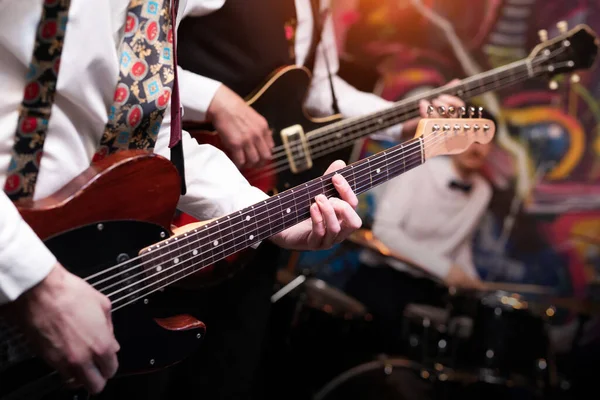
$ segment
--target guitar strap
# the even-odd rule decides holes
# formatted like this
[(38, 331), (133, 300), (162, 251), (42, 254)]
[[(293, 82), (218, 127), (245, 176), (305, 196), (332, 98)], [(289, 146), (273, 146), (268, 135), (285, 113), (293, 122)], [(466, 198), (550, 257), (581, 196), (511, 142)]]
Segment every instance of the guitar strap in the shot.
[[(12, 151), (4, 190), (9, 198), (14, 201), (33, 197), (36, 184), (51, 112), (54, 101), (62, 51), (66, 33), (70, 0), (45, 0), (35, 39), (34, 50), (26, 78), (27, 82), (19, 113), (16, 136)], [(175, 25), (178, 0), (173, 0), (170, 9), (170, 21), (172, 52), (172, 89), (169, 87), (168, 97), (159, 92), (154, 103), (158, 104), (163, 98), (171, 100), (171, 136), (169, 146), (171, 150), (171, 158), (180, 173), (182, 194), (186, 193), (181, 132), (181, 112), (177, 78), (175, 43)], [(154, 126), (149, 129), (141, 130), (136, 142), (145, 144), (144, 148), (149, 149), (153, 148), (155, 135), (158, 131)], [(162, 116), (153, 119), (159, 126)], [(97, 151), (95, 158), (99, 155)]]
[(49, 121), (54, 101), (64, 39), (66, 32), (70, 0), (43, 1), (42, 13), (36, 32), (33, 55), (26, 76), (27, 81), (22, 102), (20, 107), (15, 140), (13, 146), (4, 190), (9, 198), (14, 201), (33, 197)]
[[(313, 32), (311, 44), (304, 65), (312, 73), (315, 67), (316, 55), (318, 47), (322, 40), (323, 30), (330, 12), (329, 7), (325, 10), (321, 11), (321, 0), (310, 0), (312, 14), (313, 16)], [(327, 68), (329, 84), (332, 96), (332, 108), (335, 114), (340, 114), (337, 98), (335, 92), (331, 70), (326, 52), (323, 50), (322, 54)]]

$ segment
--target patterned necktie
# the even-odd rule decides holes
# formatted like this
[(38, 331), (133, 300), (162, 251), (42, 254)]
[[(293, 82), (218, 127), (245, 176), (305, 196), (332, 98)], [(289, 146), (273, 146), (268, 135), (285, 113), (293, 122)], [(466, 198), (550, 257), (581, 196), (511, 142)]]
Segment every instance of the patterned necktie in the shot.
[(14, 201), (33, 197), (49, 121), (53, 104), (64, 39), (67, 27), (68, 12), (70, 4), (70, 0), (45, 0), (35, 40), (34, 50), (29, 68), (26, 77), (26, 84), (22, 103), (20, 108), (15, 141), (12, 149), (7, 178), (4, 186), (4, 190), (8, 197)]
[(128, 10), (123, 41), (120, 54), (120, 69), (119, 80), (114, 95), (113, 105), (109, 108), (109, 119), (98, 149), (93, 160), (97, 161), (119, 150), (132, 149), (153, 149), (165, 111), (169, 103), (175, 77), (174, 72), (173, 33), (171, 22), (170, 0), (132, 0)]

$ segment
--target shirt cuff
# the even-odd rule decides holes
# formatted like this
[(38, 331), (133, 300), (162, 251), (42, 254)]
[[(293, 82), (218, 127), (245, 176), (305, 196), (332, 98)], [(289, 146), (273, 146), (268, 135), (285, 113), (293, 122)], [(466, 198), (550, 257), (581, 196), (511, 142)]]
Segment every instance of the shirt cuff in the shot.
[(222, 83), (218, 81), (196, 74), (178, 67), (180, 93), (181, 97), (181, 102), (184, 109), (183, 120), (192, 121), (205, 121), (207, 118), (206, 113), (218, 89), (221, 87)]
[(0, 305), (13, 301), (22, 294), (42, 281), (50, 272), (57, 262), (55, 257), (44, 244), (25, 221), (19, 218), (15, 226), (11, 231), (11, 237), (7, 243), (0, 248)]

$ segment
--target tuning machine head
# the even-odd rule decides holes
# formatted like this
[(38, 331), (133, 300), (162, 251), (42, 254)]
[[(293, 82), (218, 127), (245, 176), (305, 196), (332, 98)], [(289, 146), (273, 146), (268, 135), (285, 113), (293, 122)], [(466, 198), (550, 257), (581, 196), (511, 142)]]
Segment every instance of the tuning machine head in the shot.
[(562, 34), (566, 33), (568, 30), (568, 22), (566, 21), (559, 21), (557, 24), (558, 31)]
[(459, 109), (458, 114), (461, 119), (466, 113), (466, 107), (462, 106)]
[(431, 105), (430, 104), (427, 108), (427, 116), (430, 117), (432, 116), (430, 115), (432, 115), (434, 111), (434, 107)]

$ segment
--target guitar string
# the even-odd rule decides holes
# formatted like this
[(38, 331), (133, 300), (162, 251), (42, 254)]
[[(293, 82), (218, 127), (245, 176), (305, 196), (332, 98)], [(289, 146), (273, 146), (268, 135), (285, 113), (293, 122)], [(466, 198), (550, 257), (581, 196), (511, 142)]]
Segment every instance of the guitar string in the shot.
[[(153, 262), (155, 260), (151, 259), (140, 264), (136, 264), (129, 268), (112, 275), (100, 281), (94, 282), (93, 281), (92, 286), (96, 287), (100, 284), (113, 279), (117, 276), (128, 273), (135, 269), (137, 269), (142, 266)], [(272, 216), (272, 210), (268, 208), (255, 213), (253, 218), (258, 220), (251, 223), (257, 227), (259, 223), (270, 221), (269, 216)], [(220, 229), (214, 233), (217, 234), (222, 235), (225, 230), (231, 230), (232, 234), (237, 233), (242, 230), (246, 231), (247, 221), (243, 220), (232, 225), (228, 228)], [(405, 152), (411, 151), (411, 153), (406, 153), (406, 156), (412, 156), (421, 152), (421, 150), (412, 151), (409, 147), (422, 147), (415, 145), (421, 143), (418, 141), (413, 141), (413, 142), (405, 144), (400, 148), (396, 149)], [(310, 185), (306, 184), (307, 196), (315, 189), (322, 189), (323, 183), (326, 179), (318, 179)], [(279, 206), (283, 209), (282, 204), (289, 202), (289, 198), (291, 194), (291, 200), (293, 200), (295, 206), (297, 198), (294, 196), (292, 190), (290, 193), (285, 195), (279, 203)], [(187, 237), (185, 235), (193, 235), (201, 232), (204, 227), (200, 227), (190, 232), (185, 233), (179, 236)], [(178, 247), (166, 252), (161, 252), (161, 256), (167, 256), (181, 249)], [(202, 237), (197, 240), (192, 241), (184, 246), (191, 246), (205, 239)], [(354, 180), (363, 178), (367, 176), (368, 172), (364, 174), (358, 174), (358, 177), (354, 172)], [(146, 272), (141, 272), (135, 275), (127, 277), (126, 281)], [(109, 286), (114, 286), (123, 282), (121, 281), (114, 283), (114, 282)], [(138, 259), (151, 253), (146, 253), (137, 257)], [(246, 224), (240, 229), (235, 228), (241, 224)], [(169, 243), (165, 243), (162, 247), (162, 249), (170, 245)], [(277, 222), (284, 217), (280, 217), (275, 221)], [(394, 157), (390, 157), (390, 161), (393, 161)], [(268, 218), (261, 218), (266, 214)], [(312, 197), (306, 199), (312, 201)], [(327, 194), (331, 188), (326, 190)], [(224, 243), (225, 244), (231, 243), (231, 241)], [(205, 255), (205, 253), (201, 253), (200, 255)], [(331, 190), (335, 193), (335, 189)], [(188, 251), (184, 254), (190, 253)], [(105, 286), (102, 290), (106, 289)], [(386, 152), (390, 154), (390, 151)], [(263, 208), (263, 205), (259, 206)]]
[[(440, 87), (432, 90), (425, 95), (420, 94), (401, 101), (389, 108), (368, 116), (363, 116), (345, 119), (336, 123), (327, 125), (309, 132), (307, 134), (309, 145), (317, 144), (330, 139), (327, 135), (336, 132), (344, 131), (348, 128), (352, 128), (356, 125), (367, 123), (372, 124), (374, 119), (378, 117), (386, 117), (404, 109), (405, 111), (397, 116), (403, 117), (410, 116), (418, 116), (413, 107), (409, 108), (409, 104), (419, 100), (435, 96), (455, 87)], [(500, 74), (519, 67), (527, 66), (527, 58), (465, 79), (459, 85), (464, 86), (475, 81), (484, 79), (491, 76)], [(472, 91), (477, 89), (485, 91), (491, 86), (497, 86), (498, 83), (505, 80), (515, 84), (529, 77), (530, 73), (526, 70), (524, 74), (518, 73), (497, 79), (492, 82), (467, 90)], [(565, 51), (564, 46), (554, 50), (555, 54), (547, 55), (545, 60), (541, 57), (531, 61), (531, 66), (536, 67)], [(279, 152), (286, 147), (281, 145), (274, 148), (275, 154), (272, 155), (271, 160), (276, 159), (278, 163), (283, 156), (284, 160), (287, 156), (285, 151)], [(302, 144), (301, 140), (294, 140), (290, 146)], [(533, 71), (531, 73), (532, 76), (539, 75)], [(397, 119), (392, 117), (391, 121)], [(325, 139), (320, 141), (315, 139)]]
[[(402, 154), (392, 156), (389, 160), (395, 162), (394, 158), (405, 156), (413, 156), (421, 152), (421, 146), (414, 146), (420, 143), (420, 141), (416, 140), (409, 143), (406, 143), (401, 146), (397, 146), (396, 151), (403, 150)], [(267, 222), (272, 214), (271, 209), (266, 209), (254, 213), (254, 218), (259, 220), (251, 223), (257, 227), (259, 223)], [(238, 233), (242, 230), (234, 227), (244, 224), (243, 230), (245, 231), (248, 221), (242, 220), (241, 221), (219, 230), (213, 233), (222, 235), (225, 230), (231, 230), (232, 232), (226, 234)], [(315, 189), (322, 189), (326, 176), (317, 179), (309, 185), (310, 184), (305, 184), (305, 188), (308, 189), (308, 195)], [(159, 249), (163, 249), (176, 243), (175, 237), (165, 240), (163, 245), (157, 249), (154, 249), (148, 252), (135, 257), (136, 260), (155, 252)], [(121, 271), (115, 275), (111, 275), (108, 279), (112, 279), (116, 276), (127, 273), (144, 265), (150, 263), (155, 260), (150, 259), (141, 264), (137, 264), (126, 270)], [(293, 189), (290, 192), (282, 195), (279, 205), (289, 202), (289, 196), (296, 203), (297, 198), (293, 196)], [(192, 231), (177, 236), (184, 237), (193, 235), (199, 233), (201, 229), (205, 229), (211, 224), (207, 224)], [(121, 267), (135, 260), (133, 258), (125, 262), (110, 268), (111, 271), (118, 267)], [(165, 256), (171, 254), (180, 249), (179, 247), (175, 247), (171, 251), (165, 252), (161, 252), (161, 256)], [(89, 282), (90, 278), (96, 277), (110, 271), (108, 269), (86, 278)], [(363, 174), (355, 175), (354, 179), (360, 179), (369, 175), (368, 171)], [(108, 280), (103, 278), (103, 280), (91, 283), (95, 287), (99, 284)], [(205, 238), (200, 238), (199, 240), (195, 240), (185, 245), (186, 246), (192, 245)], [(412, 151), (409, 147), (419, 147), (419, 149)], [(387, 155), (394, 152), (390, 150), (386, 150)], [(259, 204), (257, 207), (264, 207), (264, 204)], [(234, 213), (239, 213), (240, 216), (243, 210)], [(266, 214), (267, 218), (260, 218)], [(404, 154), (407, 150), (412, 152)], [(447, 139), (441, 138), (440, 142)], [(131, 275), (127, 280), (132, 279)], [(427, 144), (436, 144), (434, 142)], [(332, 177), (334, 173), (330, 173)], [(152, 245), (147, 248), (152, 248)], [(380, 155), (383, 155), (383, 151)], [(311, 201), (312, 199), (306, 199)], [(335, 193), (335, 189), (333, 189)], [(171, 241), (171, 243), (167, 242)]]
[[(112, 268), (117, 268), (122, 266), (125, 264), (135, 261), (134, 259), (131, 259), (121, 264), (117, 265), (114, 267)], [(97, 274), (91, 276), (86, 279), (91, 279), (97, 276), (106, 272), (110, 272), (105, 270), (106, 271), (102, 271)], [(365, 128), (363, 127), (362, 127), (363, 129)], [(464, 119), (467, 120), (469, 119)], [(361, 129), (360, 127), (359, 129)]]
[[(406, 110), (413, 110), (414, 107), (410, 104), (418, 101), (422, 99), (432, 98), (449, 90), (455, 90), (462, 86), (467, 86), (470, 82), (479, 81), (489, 77), (503, 73), (515, 68), (526, 66), (528, 59), (523, 59), (485, 72), (463, 79), (457, 86), (449, 87), (445, 86), (436, 88), (393, 103), (391, 107), (371, 114), (348, 118), (315, 129), (307, 133), (307, 137), (310, 137), (309, 141), (339, 130), (352, 127), (352, 124), (360, 124), (388, 114), (394, 114), (399, 111)], [(274, 148), (273, 151), (279, 151), (286, 147), (281, 145)], [(469, 90), (469, 91), (485, 87), (487, 83), (478, 87)]]
[[(149, 284), (144, 286), (136, 291), (132, 293), (128, 293), (124, 296), (120, 298), (115, 299), (112, 303), (116, 303), (124, 299), (126, 299), (139, 292), (151, 288), (152, 291), (134, 299), (126, 303), (120, 305), (116, 307), (113, 307), (112, 312), (116, 311), (116, 310), (140, 299), (155, 291), (163, 288), (165, 286), (161, 286), (157, 288), (153, 288), (151, 287), (162, 281), (170, 278), (180, 273), (196, 266), (199, 263), (196, 263), (188, 266), (184, 269), (166, 276), (159, 281), (155, 281)], [(3, 333), (10, 335), (12, 332), (17, 334), (12, 338), (17, 340), (21, 339), (25, 339), (24, 337), (17, 327), (9, 326)], [(188, 262), (203, 256), (206, 253), (201, 253), (197, 255), (186, 260), (185, 263), (187, 264)], [(371, 173), (367, 172), (354, 177), (354, 180), (364, 178)], [(148, 277), (143, 280), (137, 282), (130, 286), (136, 286), (145, 280), (149, 279), (155, 276), (161, 274), (159, 273), (152, 276)], [(406, 144), (403, 146), (408, 147), (410, 145), (415, 145), (420, 142), (422, 144), (424, 140), (422, 141), (415, 141), (409, 144)], [(410, 149), (406, 149), (403, 147), (399, 147), (395, 150), (401, 150), (403, 154), (405, 151), (411, 151)], [(368, 184), (361, 187), (357, 186), (355, 190), (362, 190), (370, 184), (366, 183)], [(172, 266), (162, 271), (166, 272), (176, 267), (177, 266)], [(190, 246), (197, 242), (202, 240), (199, 240), (188, 244), (183, 247)], [(401, 154), (390, 157), (390, 159), (396, 157), (401, 156)], [(136, 276), (134, 276), (120, 282), (122, 283)], [(109, 294), (108, 297), (118, 293), (119, 292), (114, 292), (116, 293)], [(371, 162), (369, 161), (363, 163), (371, 165)], [(413, 155), (421, 151), (409, 153)], [(380, 154), (386, 158), (387, 154)], [(278, 225), (276, 226), (278, 227), (282, 226), (286, 223)], [(100, 291), (106, 290), (105, 288), (101, 288)], [(158, 257), (160, 258), (165, 255), (162, 254)], [(187, 276), (186, 274), (177, 280)], [(388, 155), (393, 152), (387, 151)], [(223, 255), (225, 253), (225, 249), (222, 252)], [(197, 271), (199, 271), (206, 267), (203, 267)], [(389, 176), (389, 169), (387, 175), (385, 176)], [(141, 265), (136, 265), (136, 268), (140, 266)], [(383, 162), (387, 161), (384, 158)], [(331, 190), (326, 190), (327, 193)], [(412, 163), (415, 164), (421, 164), (420, 163)], [(196, 270), (191, 273), (197, 272)], [(427, 138), (431, 139), (431, 136)], [(189, 255), (189, 252), (185, 253)], [(375, 162), (375, 167), (377, 164)], [(260, 221), (264, 221), (264, 219)]]
[[(349, 147), (353, 141), (365, 136), (363, 132), (357, 130), (356, 134), (346, 137), (347, 140), (342, 140), (333, 144), (332, 146), (327, 146), (327, 145), (315, 148), (314, 153), (310, 154), (311, 159), (316, 159), (341, 149)], [(287, 158), (274, 165), (269, 165), (267, 168), (263, 167), (260, 169), (246, 175), (248, 180), (259, 180), (291, 169), (291, 166)], [(393, 120), (398, 123), (405, 121), (404, 117), (400, 117), (400, 119)], [(409, 116), (419, 116), (415, 113)], [(462, 119), (468, 121), (468, 117)]]
[[(315, 159), (328, 154), (348, 147), (359, 138), (370, 135), (369, 130), (360, 130), (356, 131), (354, 126), (352, 129), (344, 129), (346, 134), (336, 141), (332, 142), (330, 137), (313, 143), (308, 143), (311, 145), (308, 154), (310, 157)], [(277, 156), (275, 162), (250, 171), (245, 174), (247, 179), (256, 180), (274, 175), (292, 168), (287, 157), (287, 152), (282, 155)], [(492, 83), (481, 86), (481, 90), (488, 91), (488, 88), (503, 83), (504, 80), (516, 83), (530, 76), (529, 72), (525, 72), (520, 74), (502, 78)], [(419, 117), (419, 110), (412, 109), (395, 117), (388, 118), (392, 126), (405, 121), (413, 117)], [(303, 143), (299, 140), (295, 140), (291, 143), (290, 148), (300, 146)], [(369, 128), (376, 128), (380, 125), (374, 121), (364, 122), (369, 124)], [(304, 158), (294, 158), (294, 161), (299, 160), (304, 160)], [(319, 146), (312, 146), (318, 143), (323, 143)], [(377, 129), (371, 133), (377, 133)], [(359, 134), (352, 134), (358, 132)]]
[[(116, 307), (112, 307), (111, 312), (114, 312), (121, 308), (126, 306), (165, 287), (170, 285), (170, 282), (165, 285), (153, 288), (151, 287), (163, 281), (173, 277), (198, 265), (200, 263), (198, 262), (190, 264), (183, 269), (167, 275), (159, 280), (154, 281), (133, 292), (130, 292), (119, 298), (117, 298), (111, 301), (113, 305), (120, 301), (128, 298), (138, 293), (151, 288), (150, 292), (144, 293), (125, 303), (120, 304)], [(26, 339), (17, 327), (13, 326), (9, 326), (3, 333), (9, 335), (13, 334), (13, 340), (23, 340), (26, 345)], [(158, 275), (163, 275), (170, 270), (177, 267), (176, 264), (150, 276), (145, 278), (123, 289), (139, 285), (141, 283)], [(199, 254), (191, 257), (183, 263), (184, 265), (193, 260), (206, 254), (205, 251)], [(202, 268), (183, 275), (175, 280), (176, 281), (184, 278), (205, 268), (207, 266), (203, 266)], [(372, 183), (368, 183), (361, 187), (357, 186), (355, 190), (361, 190), (370, 185)], [(120, 293), (121, 290), (108, 294), (104, 294), (109, 298), (114, 295)], [(363, 174), (359, 174), (358, 179), (363, 178), (371, 174), (368, 172)], [(121, 281), (118, 283), (123, 283), (140, 274), (135, 275)], [(201, 239), (188, 244), (183, 247), (190, 246), (202, 240), (202, 237)], [(413, 162), (411, 166), (422, 164), (419, 162)], [(99, 291), (103, 292), (106, 288), (98, 288)], [(413, 141), (412, 146), (420, 142), (418, 141)], [(221, 253), (222, 256), (226, 252), (225, 249)], [(142, 264), (134, 266), (134, 268), (138, 268)], [(404, 150), (400, 146), (397, 150)], [(161, 258), (165, 254), (161, 254), (158, 258)], [(386, 175), (386, 177), (389, 176), (389, 169)], [(396, 155), (392, 157), (398, 157), (402, 155)], [(286, 223), (278, 225), (278, 228)], [(414, 152), (410, 154), (413, 155), (418, 152)], [(365, 162), (365, 164), (372, 164), (369, 162)], [(262, 222), (269, 218), (261, 220)], [(381, 155), (385, 156), (382, 151)], [(384, 174), (381, 174), (382, 179)], [(189, 251), (184, 254), (189, 254)], [(145, 272), (140, 273), (143, 275)], [(114, 276), (120, 275), (119, 273)], [(431, 139), (431, 136), (427, 137)], [(327, 193), (330, 190), (326, 190)], [(268, 213), (269, 210), (265, 211)], [(388, 180), (386, 179), (382, 181)], [(135, 258), (139, 258), (139, 256)]]
[[(378, 164), (389, 164), (390, 162), (394, 163), (398, 161), (397, 158), (402, 158), (404, 154), (393, 155), (394, 151), (389, 151), (385, 154), (381, 153), (378, 160), (373, 159), (373, 162), (368, 162), (370, 170), (380, 165)], [(146, 280), (150, 279), (159, 275), (163, 275), (167, 272), (173, 269), (178, 267), (182, 263), (178, 263), (166, 268), (161, 268), (158, 272), (130, 285), (120, 289), (114, 292), (109, 294), (109, 297), (113, 295), (129, 288), (132, 286), (135, 286)], [(233, 237), (232, 239), (222, 244), (222, 249), (218, 251), (218, 256), (223, 256), (227, 251), (235, 250), (235, 246), (231, 247), (227, 247), (230, 243), (237, 240), (235, 233), (236, 233), (232, 228), (230, 233)], [(372, 171), (366, 171), (366, 173), (359, 173), (355, 180), (364, 178), (369, 177), (370, 179), (366, 185), (360, 186), (356, 186), (356, 190), (362, 190), (370, 184), (373, 180), (372, 175)], [(186, 247), (193, 248), (192, 246), (197, 242), (206, 240), (206, 238), (204, 237), (186, 244), (180, 248), (176, 249), (184, 252), (176, 255), (181, 256), (187, 255), (191, 252), (189, 251), (182, 250)], [(272, 231), (274, 228), (270, 216), (272, 212), (271, 210), (264, 210), (266, 211), (260, 214), (268, 214), (267, 218), (257, 221), (260, 222), (267, 221), (268, 219)], [(286, 224), (286, 221), (284, 217), (280, 217), (274, 221), (279, 225), (275, 225), (275, 229), (278, 229)], [(200, 252), (189, 259), (184, 262), (186, 262), (194, 259), (199, 257), (204, 258), (207, 252), (212, 252), (212, 248), (204, 252)], [(429, 145), (442, 142), (448, 139), (446, 138), (434, 138), (432, 138), (436, 140), (430, 140)], [(407, 151), (413, 151), (409, 154), (414, 155), (421, 153), (422, 150), (414, 151), (411, 149)], [(379, 173), (382, 177), (385, 175), (386, 180), (389, 175), (390, 168), (389, 167), (386, 174)], [(330, 191), (335, 193), (335, 189), (331, 187), (325, 191), (326, 193)], [(160, 256), (161, 258), (165, 256), (170, 253), (173, 253), (175, 250), (167, 253), (162, 253)], [(425, 140), (419, 140), (412, 143), (412, 144), (423, 143)], [(126, 277), (128, 278), (119, 283), (124, 283), (129, 281), (132, 277)], [(142, 271), (136, 275), (143, 275), (147, 271)], [(400, 151), (408, 149), (399, 148), (395, 151), (401, 150)], [(128, 293), (126, 297), (132, 296), (132, 293)], [(150, 263), (153, 260), (149, 260), (144, 263)], [(211, 258), (216, 258), (216, 256), (212, 254)], [(414, 162), (413, 164), (409, 164), (411, 167), (414, 166)], [(388, 154), (390, 154), (389, 161), (388, 158)], [(422, 163), (419, 160), (417, 164)], [(135, 267), (134, 268), (139, 267), (139, 265)], [(181, 273), (181, 271), (175, 273)], [(376, 177), (375, 179), (380, 179)], [(278, 222), (283, 222), (281, 224)], [(244, 231), (245, 234), (245, 228)]]
[[(186, 273), (190, 268), (194, 268), (205, 260), (187, 265), (189, 261), (199, 258), (199, 254), (185, 261), (186, 267), (175, 272), (167, 275), (158, 280), (155, 280), (148, 284), (140, 288), (121, 297), (112, 300), (112, 304), (115, 304), (120, 301), (125, 300), (141, 292), (143, 293), (124, 303), (117, 305), (112, 309), (115, 311), (125, 306), (141, 299), (153, 293), (170, 285), (174, 282), (178, 281), (207, 267), (206, 265)], [(381, 176), (374, 179), (375, 183), (370, 182), (356, 189), (361, 190), (366, 188), (375, 186), (388, 180), (382, 173)], [(176, 267), (172, 266), (157, 273), (153, 276), (161, 275), (165, 275), (165, 272)], [(421, 165), (421, 162), (418, 161), (409, 163), (410, 168)], [(171, 278), (172, 281), (157, 287), (151, 287)], [(224, 258), (224, 250), (218, 260), (210, 262), (213, 263)], [(399, 167), (394, 167), (394, 171), (396, 173)], [(130, 286), (130, 287), (138, 285), (140, 283), (138, 282)], [(108, 294), (109, 298), (113, 294)], [(278, 226), (280, 227), (285, 225), (283, 224)]]

